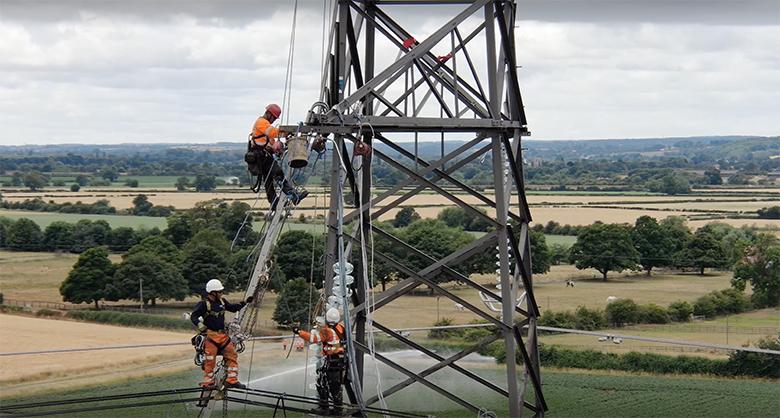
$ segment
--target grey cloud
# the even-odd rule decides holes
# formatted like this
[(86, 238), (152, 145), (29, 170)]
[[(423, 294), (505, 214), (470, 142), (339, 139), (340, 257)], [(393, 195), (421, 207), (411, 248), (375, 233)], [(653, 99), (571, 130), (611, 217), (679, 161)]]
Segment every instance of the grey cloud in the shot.
[[(776, 0), (518, 0), (518, 19), (523, 20), (533, 20), (557, 22), (643, 22), (666, 23), (682, 22), (725, 25), (780, 25), (780, 3)], [(165, 22), (173, 16), (184, 14), (209, 21), (216, 25), (244, 25), (256, 20), (261, 20), (281, 11), (292, 11), (293, 0), (169, 0), (165, 1), (139, 0), (132, 1), (118, 0), (71, 0), (67, 1), (49, 0), (3, 0), (0, 4), (0, 18), (27, 22), (80, 20), (92, 14), (111, 15), (142, 19), (148, 22)], [(462, 6), (385, 6), (389, 12), (398, 17), (415, 17), (447, 13), (446, 9), (455, 10)], [(321, 12), (324, 1), (310, 0), (299, 0), (299, 8)]]

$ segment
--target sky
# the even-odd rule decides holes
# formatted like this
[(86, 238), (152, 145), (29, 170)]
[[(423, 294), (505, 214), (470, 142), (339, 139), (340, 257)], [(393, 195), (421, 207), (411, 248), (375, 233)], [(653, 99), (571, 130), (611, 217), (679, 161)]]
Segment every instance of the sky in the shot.
[[(0, 145), (59, 143), (242, 142), (268, 102), (282, 102), (293, 11), (293, 0), (170, 0), (164, 1), (0, 0)], [(518, 73), (529, 127), (535, 139), (587, 139), (714, 135), (780, 135), (780, 0), (518, 0), (517, 34)], [(289, 119), (293, 123), (305, 118), (306, 111), (319, 95), (324, 1), (299, 0)], [(388, 7), (388, 11), (421, 41), (463, 5), (422, 8), (418, 6)], [(378, 45), (378, 55), (394, 58), (396, 51)], [(470, 54), (485, 54), (476, 45)]]

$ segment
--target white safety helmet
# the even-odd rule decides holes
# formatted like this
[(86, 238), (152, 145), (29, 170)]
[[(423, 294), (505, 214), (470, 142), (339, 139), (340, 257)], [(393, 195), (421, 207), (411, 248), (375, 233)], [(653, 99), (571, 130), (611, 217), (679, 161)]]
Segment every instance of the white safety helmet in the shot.
[(339, 322), (340, 320), (340, 314), (337, 308), (331, 308), (327, 310), (326, 315), (326, 321), (329, 323), (334, 324)]
[(207, 282), (206, 287), (206, 293), (210, 293), (214, 291), (221, 291), (225, 289), (219, 279), (212, 279)]

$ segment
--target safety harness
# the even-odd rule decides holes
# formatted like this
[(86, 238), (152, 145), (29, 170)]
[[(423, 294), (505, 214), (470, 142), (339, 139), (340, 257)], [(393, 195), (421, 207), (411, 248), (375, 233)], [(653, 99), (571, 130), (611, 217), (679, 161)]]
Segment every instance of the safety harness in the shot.
[[(194, 363), (198, 366), (202, 368), (205, 362), (205, 344), (207, 340), (212, 342), (218, 349), (217, 354), (221, 354), (224, 349), (230, 344), (231, 340), (229, 339), (223, 344), (219, 344), (215, 341), (202, 333), (200, 333), (192, 337), (191, 342), (196, 352)], [(206, 299), (205, 301), (206, 307), (206, 312), (203, 316), (220, 317), (224, 317), (225, 308), (224, 310), (217, 312), (212, 309), (212, 304), (210, 300)], [(227, 304), (227, 301), (223, 298), (221, 301), (223, 306)], [(226, 330), (218, 330), (223, 332)]]

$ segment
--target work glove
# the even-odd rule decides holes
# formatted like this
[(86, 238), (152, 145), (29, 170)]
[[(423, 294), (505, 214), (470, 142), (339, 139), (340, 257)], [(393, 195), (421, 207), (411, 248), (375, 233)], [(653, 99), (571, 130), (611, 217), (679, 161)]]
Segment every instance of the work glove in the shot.
[(281, 141), (277, 140), (271, 145), (272, 149), (272, 152), (276, 154), (282, 154), (283, 150), (283, 145)]
[(205, 324), (201, 322), (200, 322), (197, 327), (200, 333), (204, 334), (207, 332), (207, 328)]
[(293, 333), (297, 335), (298, 335), (300, 330), (298, 326), (293, 326), (292, 329)]
[(250, 296), (246, 298), (245, 303), (247, 304), (251, 304), (253, 302), (254, 298), (253, 296)]

